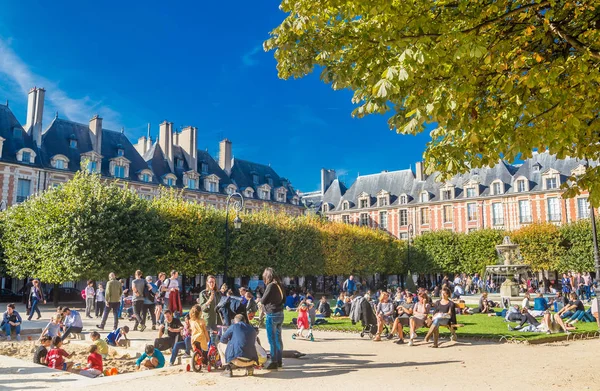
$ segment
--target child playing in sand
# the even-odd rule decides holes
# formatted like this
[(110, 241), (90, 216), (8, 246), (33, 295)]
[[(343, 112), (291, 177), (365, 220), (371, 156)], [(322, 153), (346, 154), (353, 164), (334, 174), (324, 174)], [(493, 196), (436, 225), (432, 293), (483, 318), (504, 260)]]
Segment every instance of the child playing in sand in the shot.
[(101, 339), (99, 333), (95, 331), (90, 334), (90, 337), (93, 343), (98, 347), (97, 349), (97, 353), (99, 354), (105, 359), (108, 353), (108, 345), (106, 341)]
[(88, 364), (87, 364), (86, 368), (80, 371), (80, 375), (88, 377), (94, 378), (98, 376), (102, 373), (103, 369), (103, 364), (101, 355), (97, 352), (98, 346), (94, 344), (89, 347), (89, 355), (87, 360)]
[(46, 357), (46, 361), (49, 368), (60, 370), (69, 370), (73, 366), (73, 362), (65, 362), (64, 357), (68, 358), (72, 356), (61, 348), (63, 344), (61, 337), (55, 336), (52, 340), (52, 344), (54, 347), (50, 349)]
[(33, 363), (47, 366), (46, 357), (48, 353), (48, 349), (52, 343), (52, 337), (48, 336), (45, 336), (40, 339), (41, 346), (37, 347), (34, 353)]
[(136, 369), (140, 369), (147, 370), (158, 368), (163, 368), (165, 364), (165, 359), (162, 353), (157, 349), (155, 349), (154, 345), (149, 344), (145, 346), (145, 351), (136, 361)]
[(61, 318), (60, 315), (56, 314), (51, 318), (51, 320), (41, 333), (39, 341), (41, 342), (41, 338), (45, 336), (48, 336), (52, 338), (57, 337), (57, 336), (61, 338), (62, 334), (60, 330), (60, 322)]
[(128, 326), (124, 326), (114, 330), (110, 333), (107, 336), (105, 340), (108, 345), (115, 346), (119, 346), (123, 343), (121, 341), (122, 339), (127, 340), (126, 336), (129, 331), (129, 327)]

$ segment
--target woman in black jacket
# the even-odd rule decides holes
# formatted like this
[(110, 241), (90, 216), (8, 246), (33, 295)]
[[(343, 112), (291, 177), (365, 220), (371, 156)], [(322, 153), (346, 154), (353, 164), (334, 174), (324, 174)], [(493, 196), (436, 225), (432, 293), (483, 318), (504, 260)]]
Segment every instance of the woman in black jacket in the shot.
[(282, 366), (282, 354), (283, 350), (282, 331), (282, 326), (284, 318), (283, 310), (285, 301), (285, 296), (279, 279), (275, 274), (274, 270), (270, 267), (265, 269), (262, 276), (266, 287), (265, 291), (262, 297), (261, 302), (266, 313), (266, 331), (270, 348), (271, 360), (263, 366), (267, 369), (276, 369)]

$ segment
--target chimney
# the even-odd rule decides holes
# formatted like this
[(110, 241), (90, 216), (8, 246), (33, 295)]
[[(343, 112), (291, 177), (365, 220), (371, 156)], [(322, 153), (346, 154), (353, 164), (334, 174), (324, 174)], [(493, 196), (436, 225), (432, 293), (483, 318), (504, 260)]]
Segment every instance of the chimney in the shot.
[(225, 139), (220, 142), (219, 147), (219, 166), (229, 175), (231, 174), (232, 160), (232, 144), (230, 140)]
[(421, 161), (420, 161), (416, 163), (415, 168), (415, 179), (418, 181), (423, 181), (427, 179), (427, 175), (425, 174), (423, 162)]
[(101, 155), (102, 137), (102, 123), (103, 119), (96, 114), (90, 119), (89, 124), (89, 128), (91, 131), (92, 135), (91, 139), (92, 143), (93, 151)]
[(152, 140), (150, 134), (150, 123), (148, 123), (148, 126), (147, 135), (139, 138), (137, 143), (134, 146), (138, 153), (143, 156), (150, 148), (152, 145)]
[(337, 179), (337, 175), (335, 170), (322, 168), (321, 171), (321, 193), (323, 196), (334, 180)]
[(172, 123), (165, 121), (160, 124), (159, 137), (158, 143), (163, 152), (166, 159), (172, 171), (174, 167), (173, 154), (173, 146)]
[(197, 171), (197, 128), (190, 126), (186, 126), (179, 134), (177, 140), (178, 144), (182, 149), (186, 155), (188, 159), (188, 163), (193, 170)]
[(25, 129), (32, 137), (38, 148), (41, 147), (42, 131), (42, 121), (44, 104), (45, 90), (41, 88), (34, 87), (29, 91), (28, 98), (27, 119)]

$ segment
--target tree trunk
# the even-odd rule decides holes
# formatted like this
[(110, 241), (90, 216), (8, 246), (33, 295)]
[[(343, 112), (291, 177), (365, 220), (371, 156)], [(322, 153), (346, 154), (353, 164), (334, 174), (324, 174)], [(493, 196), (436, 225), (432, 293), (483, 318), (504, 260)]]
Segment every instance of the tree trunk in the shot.
[(53, 287), (53, 296), (52, 301), (53, 299), (53, 305), (56, 307), (58, 307), (59, 301), (59, 284), (54, 284)]

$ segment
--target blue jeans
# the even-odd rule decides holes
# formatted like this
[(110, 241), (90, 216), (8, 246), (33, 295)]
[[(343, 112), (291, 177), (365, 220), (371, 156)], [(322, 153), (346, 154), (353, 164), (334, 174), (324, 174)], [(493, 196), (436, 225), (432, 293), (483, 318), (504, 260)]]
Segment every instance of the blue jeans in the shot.
[(270, 348), (271, 362), (281, 364), (282, 362), (283, 341), (282, 340), (282, 326), (284, 318), (283, 312), (277, 312), (279, 313), (266, 314), (266, 331)]
[(171, 365), (172, 363), (173, 365), (175, 361), (178, 354), (181, 349), (185, 349), (186, 354), (190, 355), (191, 349), (191, 337), (186, 337), (185, 339), (180, 341), (176, 342), (172, 348), (172, 352), (170, 360)]
[(37, 312), (39, 318), (41, 315), (40, 311), (38, 307), (39, 300), (36, 298), (32, 298), (31, 305), (30, 314), (28, 318), (28, 320), (31, 320), (33, 316), (35, 310), (35, 312)]
[(11, 329), (13, 329), (16, 331), (16, 335), (19, 336), (20, 335), (21, 327), (20, 325), (15, 326), (11, 326), (9, 323), (5, 323), (2, 327), (2, 328), (8, 338), (11, 334)]

